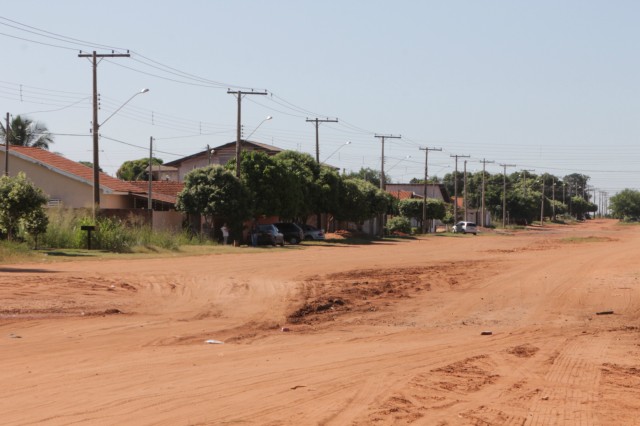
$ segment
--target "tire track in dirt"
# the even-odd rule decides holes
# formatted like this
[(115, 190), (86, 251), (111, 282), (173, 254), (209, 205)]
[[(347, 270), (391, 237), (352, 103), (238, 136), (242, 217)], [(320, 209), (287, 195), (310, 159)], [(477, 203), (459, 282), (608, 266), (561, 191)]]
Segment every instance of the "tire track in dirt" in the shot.
[(600, 335), (596, 338), (589, 335), (581, 335), (566, 342), (552, 361), (551, 367), (544, 378), (545, 386), (541, 389), (540, 398), (534, 400), (530, 408), (530, 417), (527, 422), (526, 426), (544, 426), (561, 424), (587, 426), (599, 424), (594, 411), (594, 407), (599, 397), (599, 384), (601, 376), (600, 367), (611, 339), (605, 335)]

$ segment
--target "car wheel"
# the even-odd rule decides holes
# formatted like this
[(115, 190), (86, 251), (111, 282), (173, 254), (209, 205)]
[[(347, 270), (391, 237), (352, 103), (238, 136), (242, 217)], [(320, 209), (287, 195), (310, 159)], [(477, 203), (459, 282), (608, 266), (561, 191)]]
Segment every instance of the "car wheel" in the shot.
[(283, 239), (280, 243), (280, 246), (283, 247), (284, 245), (284, 241)]
[(313, 239), (312, 237), (307, 235), (304, 239), (306, 240), (304, 241), (312, 241)]
[(291, 244), (297, 244), (300, 242), (296, 239), (298, 238), (293, 237), (292, 238), (291, 237), (289, 241), (290, 243)]
[(473, 233), (474, 236), (478, 234), (477, 233)]

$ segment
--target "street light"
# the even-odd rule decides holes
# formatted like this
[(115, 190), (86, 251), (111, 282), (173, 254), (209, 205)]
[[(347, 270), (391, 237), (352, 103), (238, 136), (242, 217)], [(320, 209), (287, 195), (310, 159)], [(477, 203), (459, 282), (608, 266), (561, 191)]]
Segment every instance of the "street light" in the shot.
[(351, 141), (348, 141), (346, 142), (338, 147), (338, 148), (327, 157), (325, 159), (323, 162), (324, 163), (341, 149), (345, 146), (351, 144)]
[(273, 117), (271, 116), (267, 116), (266, 118), (262, 120), (259, 124), (245, 139), (246, 140), (248, 140), (258, 129), (263, 123), (267, 121), (272, 120)]
[(132, 96), (118, 108), (109, 116), (103, 122), (99, 124), (97, 118), (97, 109), (94, 110), (93, 130), (92, 128), (93, 136), (93, 194), (94, 192), (93, 215), (95, 220), (96, 212), (99, 208), (100, 200), (99, 177), (99, 128), (103, 125), (126, 105), (134, 98), (139, 95), (148, 92), (149, 88), (144, 88)]
[(408, 155), (401, 159), (392, 166), (391, 167), (387, 169), (387, 172), (394, 168), (395, 167), (400, 163), (403, 161), (407, 160), (407, 159), (411, 158), (411, 155)]

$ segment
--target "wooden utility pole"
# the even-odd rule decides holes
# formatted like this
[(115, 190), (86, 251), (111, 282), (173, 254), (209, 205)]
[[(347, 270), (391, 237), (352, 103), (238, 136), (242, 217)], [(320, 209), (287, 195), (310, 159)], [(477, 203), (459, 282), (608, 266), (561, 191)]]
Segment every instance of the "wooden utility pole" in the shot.
[(375, 134), (374, 137), (381, 139), (381, 163), (380, 186), (380, 190), (386, 190), (386, 184), (384, 170), (384, 152), (385, 154), (384, 147), (385, 139), (400, 139), (402, 135), (383, 135)]
[(9, 176), (9, 157), (10, 135), (10, 114), (8, 111), (6, 114), (5, 138), (5, 176)]
[(244, 91), (240, 90), (234, 91), (228, 89), (227, 93), (236, 95), (237, 99), (237, 128), (236, 151), (236, 177), (240, 177), (240, 173), (241, 169), (240, 165), (241, 155), (241, 146), (242, 142), (241, 137), (241, 100), (244, 95), (267, 95), (267, 92), (265, 91), (258, 92), (253, 90), (249, 91)]
[(467, 160), (465, 160), (464, 163), (464, 171), (463, 186), (463, 190), (464, 212), (464, 218), (465, 222), (468, 218), (468, 207), (467, 186)]
[[(402, 135), (384, 135), (374, 134), (374, 137), (381, 139), (381, 161), (380, 184), (380, 189), (384, 191), (386, 189), (386, 185), (384, 169), (384, 145), (385, 139), (400, 139)], [(384, 238), (384, 231), (385, 219), (386, 215), (383, 213), (380, 218), (380, 234), (381, 238)]]
[(509, 167), (516, 167), (516, 165), (514, 164), (500, 164), (500, 166), (504, 168), (503, 173), (503, 212), (502, 223), (502, 227), (505, 228), (506, 224), (506, 168)]
[(311, 119), (307, 118), (305, 122), (311, 122), (315, 124), (316, 147), (316, 161), (319, 165), (320, 164), (319, 157), (319, 123), (324, 122), (338, 123), (338, 119), (318, 119), (320, 118)]
[(425, 234), (427, 233), (427, 204), (428, 172), (428, 155), (429, 151), (442, 151), (442, 148), (431, 148), (425, 147), (427, 148), (418, 148), (421, 150), (425, 151), (425, 172), (424, 177), (423, 200), (422, 225), (422, 233)]
[(484, 227), (486, 226), (486, 222), (485, 201), (485, 184), (486, 164), (489, 163), (494, 163), (494, 161), (488, 161), (484, 158), (481, 162), (483, 163), (482, 182), (481, 199), (482, 197), (481, 204), (481, 226)]
[(451, 155), (449, 156), (455, 158), (454, 184), (454, 226), (458, 219), (457, 211), (458, 197), (457, 187), (458, 175), (457, 177), (458, 169), (458, 158), (468, 158), (471, 156), (467, 155)]
[(100, 204), (99, 163), (99, 134), (98, 111), (97, 67), (98, 63), (98, 58), (103, 58), (126, 57), (130, 57), (130, 53), (117, 53), (99, 54), (94, 51), (91, 53), (79, 53), (77, 57), (82, 57), (91, 58), (92, 64), (93, 94), (93, 107), (92, 126), (93, 148), (93, 216), (95, 220), (96, 213), (99, 209)]

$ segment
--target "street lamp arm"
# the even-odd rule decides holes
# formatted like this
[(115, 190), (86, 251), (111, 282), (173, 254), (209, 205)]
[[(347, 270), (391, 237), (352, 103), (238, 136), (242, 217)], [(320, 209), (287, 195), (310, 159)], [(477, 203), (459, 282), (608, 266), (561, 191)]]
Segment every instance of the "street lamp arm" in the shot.
[(258, 126), (245, 138), (245, 140), (249, 140), (249, 139), (258, 129), (263, 123), (272, 119), (274, 117), (270, 116), (267, 116), (266, 118), (262, 120)]
[(146, 93), (150, 90), (147, 88), (145, 88), (140, 91), (136, 93), (132, 96), (118, 108), (109, 116), (101, 123), (100, 122), (99, 127), (103, 125), (111, 118), (116, 114), (133, 99), (137, 96), (144, 93)]
[(327, 157), (322, 161), (322, 163), (326, 163), (326, 161), (339, 151), (341, 149), (345, 146), (351, 144), (351, 141), (347, 141), (347, 142), (341, 145)]

